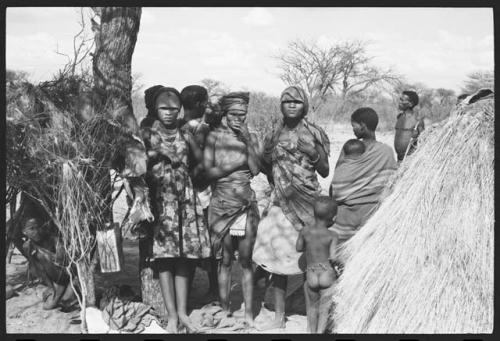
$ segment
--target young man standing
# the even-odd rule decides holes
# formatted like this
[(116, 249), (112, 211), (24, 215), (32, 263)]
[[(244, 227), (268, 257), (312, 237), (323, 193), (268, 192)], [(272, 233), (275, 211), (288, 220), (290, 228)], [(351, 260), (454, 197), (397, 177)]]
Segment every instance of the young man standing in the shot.
[(399, 111), (395, 128), (395, 134), (394, 145), (397, 155), (398, 162), (401, 162), (406, 156), (411, 154), (416, 148), (417, 140), (419, 136), (424, 129), (424, 122), (423, 118), (418, 118), (416, 113), (414, 111), (415, 106), (419, 103), (419, 98), (416, 92), (412, 91), (403, 91), (400, 97), (398, 107)]

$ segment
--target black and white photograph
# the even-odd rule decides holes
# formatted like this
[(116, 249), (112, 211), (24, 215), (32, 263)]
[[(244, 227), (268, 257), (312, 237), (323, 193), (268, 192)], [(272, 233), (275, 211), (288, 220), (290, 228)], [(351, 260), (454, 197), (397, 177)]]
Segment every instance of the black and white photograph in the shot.
[(18, 7), (12, 3), (3, 7), (5, 22), (5, 168), (5, 329), (7, 334), (280, 334), (491, 334), (494, 330), (494, 199), (495, 109), (494, 96), (494, 12), (492, 7), (81, 7)]

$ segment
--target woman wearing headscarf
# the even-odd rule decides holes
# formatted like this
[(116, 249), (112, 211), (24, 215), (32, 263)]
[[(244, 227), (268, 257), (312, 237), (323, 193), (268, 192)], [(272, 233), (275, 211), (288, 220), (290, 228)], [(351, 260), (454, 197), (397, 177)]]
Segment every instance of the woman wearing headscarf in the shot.
[(202, 208), (198, 205), (189, 170), (195, 165), (188, 165), (191, 159), (201, 168), (202, 153), (190, 132), (181, 132), (177, 126), (177, 119), (181, 106), (180, 94), (175, 88), (158, 87), (150, 99), (154, 103), (153, 118), (150, 127), (143, 125), (142, 134), (148, 155), (148, 173), (150, 192), (154, 218), (152, 257), (159, 272), (159, 279), (162, 293), (168, 314), (167, 331), (177, 332), (179, 323), (190, 331), (195, 331), (187, 314), (187, 303), (189, 279), (195, 268), (196, 260), (209, 257), (211, 253), (208, 230), (204, 222)]
[(252, 309), (253, 291), (253, 280), (252, 253), (259, 217), (258, 209), (255, 194), (250, 185), (251, 178), (260, 172), (260, 162), (258, 141), (255, 135), (249, 132), (246, 123), (249, 94), (245, 92), (235, 92), (224, 96), (221, 100), (222, 111), (226, 118), (226, 124), (210, 132), (208, 136), (204, 153), (204, 162), (207, 179), (213, 182), (212, 193), (208, 214), (213, 251), (219, 263), (219, 293), (221, 305), (225, 312), (229, 314), (229, 297), (231, 285), (231, 270), (235, 249), (238, 248), (238, 260), (242, 268), (242, 287), (245, 309), (245, 321), (248, 326), (253, 326), (253, 313)]
[(285, 298), (288, 275), (302, 274), (305, 270), (303, 257), (295, 249), (295, 244), (300, 230), (305, 226), (314, 222), (314, 214), (313, 205), (321, 190), (316, 173), (317, 172), (323, 177), (328, 176), (329, 170), (328, 158), (330, 146), (328, 138), (323, 129), (311, 123), (305, 118), (308, 111), (308, 100), (304, 90), (296, 86), (290, 86), (284, 90), (281, 96), (281, 109), (283, 116), (283, 123), (270, 136), (265, 144), (262, 159), (262, 168), (266, 173), (273, 188), (270, 206), (259, 224), (253, 255), (254, 262), (264, 269), (272, 274), (271, 283), (274, 288), (275, 308), (275, 320), (259, 328), (264, 329), (285, 328)]

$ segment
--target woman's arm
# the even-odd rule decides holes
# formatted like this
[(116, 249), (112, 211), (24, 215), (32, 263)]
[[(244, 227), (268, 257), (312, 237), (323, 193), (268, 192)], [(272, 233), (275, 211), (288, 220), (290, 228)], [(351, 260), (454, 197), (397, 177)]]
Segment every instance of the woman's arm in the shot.
[(203, 153), (196, 141), (194, 135), (190, 134), (187, 134), (187, 138), (191, 155), (193, 160), (194, 160), (197, 165), (202, 163), (203, 157)]
[(299, 233), (299, 235), (296, 242), (296, 251), (299, 252), (303, 252), (304, 250), (305, 242), (304, 244), (303, 232), (303, 228)]
[(323, 147), (321, 145), (315, 144), (315, 149), (319, 156), (319, 161), (315, 164), (315, 168), (320, 175), (324, 178), (326, 178), (329, 174), (329, 169), (328, 156), (325, 151)]
[(259, 142), (255, 134), (250, 134), (250, 140), (246, 142), (247, 149), (248, 155), (248, 165), (251, 172), (254, 176), (258, 175), (260, 171), (261, 167), (260, 156), (258, 151), (260, 150), (259, 143)]

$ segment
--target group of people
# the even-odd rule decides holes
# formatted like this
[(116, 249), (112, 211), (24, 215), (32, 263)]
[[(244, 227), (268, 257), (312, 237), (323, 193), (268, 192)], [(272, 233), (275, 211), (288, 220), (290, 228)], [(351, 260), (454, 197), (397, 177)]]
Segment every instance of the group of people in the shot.
[[(378, 122), (378, 114), (371, 108), (360, 108), (352, 113), (351, 122), (356, 139), (347, 140), (336, 164), (329, 196), (323, 195), (316, 174), (326, 178), (329, 173), (330, 140), (324, 130), (308, 120), (308, 97), (300, 87), (290, 86), (283, 91), (280, 98), (283, 122), (262, 142), (249, 130), (246, 122), (250, 98), (248, 92), (232, 92), (211, 103), (206, 89), (196, 85), (187, 86), (180, 92), (173, 88), (158, 85), (145, 90), (145, 101), (148, 113), (141, 123), (141, 136), (148, 155), (148, 168), (144, 183), (148, 189), (154, 220), (149, 226), (153, 246), (151, 256), (159, 273), (161, 290), (168, 314), (167, 331), (176, 333), (180, 325), (195, 333), (197, 329), (187, 315), (187, 300), (195, 269), (200, 260), (209, 260), (210, 288), (217, 291), (221, 307), (230, 316), (231, 267), (236, 256), (242, 268), (243, 323), (254, 328), (253, 306), (254, 283), (263, 275), (270, 275), (269, 283), (273, 287), (275, 319), (255, 328), (262, 329), (284, 328), (287, 276), (305, 273), (304, 289), (308, 319), (308, 332), (324, 332), (326, 320), (318, 317), (319, 299), (334, 282), (342, 268), (335, 255), (337, 248), (357, 231), (377, 207), (383, 187), (397, 166), (392, 148), (376, 140), (375, 132)], [(418, 94), (407, 90), (401, 96), (395, 136), (395, 148), (399, 162), (414, 150), (417, 138), (424, 126), (412, 110), (418, 103)], [(272, 190), (269, 206), (260, 215), (251, 179), (261, 172), (266, 175)], [(182, 108), (184, 112), (183, 118), (178, 118)]]

